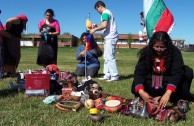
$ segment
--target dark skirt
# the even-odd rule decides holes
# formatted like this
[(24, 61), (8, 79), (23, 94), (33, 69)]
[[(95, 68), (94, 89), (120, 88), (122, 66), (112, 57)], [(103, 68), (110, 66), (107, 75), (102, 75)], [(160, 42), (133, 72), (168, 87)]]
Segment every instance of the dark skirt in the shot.
[(52, 44), (45, 44), (44, 41), (42, 41), (39, 46), (38, 54), (37, 59), (37, 64), (45, 67), (50, 64), (57, 64), (57, 50), (58, 46), (57, 42), (56, 42)]
[(20, 38), (15, 37), (15, 36), (10, 33), (6, 31), (0, 31), (0, 36), (1, 34), (3, 38), (3, 42), (4, 56), (4, 72), (10, 73), (12, 74), (16, 73), (16, 69), (18, 66), (20, 59), (21, 56), (20, 51)]

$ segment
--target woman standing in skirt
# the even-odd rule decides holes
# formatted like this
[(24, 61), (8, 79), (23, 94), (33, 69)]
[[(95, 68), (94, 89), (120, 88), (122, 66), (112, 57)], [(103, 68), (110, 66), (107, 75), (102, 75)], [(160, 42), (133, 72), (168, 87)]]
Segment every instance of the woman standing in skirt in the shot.
[(20, 52), (20, 41), (22, 32), (26, 29), (26, 24), (28, 20), (28, 18), (23, 14), (16, 16), (8, 19), (5, 26), (5, 30), (0, 31), (0, 35), (3, 37), (3, 41), (4, 57), (4, 72), (8, 73), (6, 74), (8, 75), (15, 74), (20, 60), (21, 55)]
[(45, 13), (46, 18), (41, 20), (39, 23), (38, 27), (39, 29), (39, 34), (41, 37), (41, 41), (39, 47), (38, 55), (37, 60), (37, 64), (45, 67), (50, 64), (57, 64), (57, 60), (58, 44), (58, 39), (57, 35), (61, 34), (60, 33), (60, 26), (58, 20), (57, 20), (53, 18), (54, 14), (54, 11), (51, 9), (47, 9)]

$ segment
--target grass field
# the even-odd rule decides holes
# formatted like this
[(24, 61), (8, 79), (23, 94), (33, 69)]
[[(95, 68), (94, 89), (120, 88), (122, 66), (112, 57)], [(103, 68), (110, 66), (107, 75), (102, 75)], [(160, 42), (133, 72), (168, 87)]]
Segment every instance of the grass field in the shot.
[[(35, 97), (25, 98), (25, 92), (16, 92), (12, 91), (8, 85), (8, 81), (15, 81), (17, 78), (7, 78), (0, 80), (0, 125), (5, 126), (89, 126), (93, 125), (108, 126), (145, 126), (175, 125), (179, 126), (194, 125), (194, 105), (190, 105), (191, 109), (188, 113), (185, 121), (181, 121), (177, 123), (167, 122), (161, 122), (151, 119), (138, 119), (130, 116), (126, 116), (121, 114), (115, 113), (108, 113), (102, 110), (99, 112), (106, 117), (103, 123), (93, 123), (88, 119), (89, 113), (88, 109), (84, 108), (76, 112), (70, 111), (61, 111), (54, 107), (54, 104), (50, 105), (46, 105), (41, 101), (45, 98), (39, 98)], [(96, 81), (102, 86), (104, 93), (115, 95), (125, 98), (134, 98), (130, 91), (133, 78), (132, 77), (135, 65), (137, 61), (137, 55), (138, 49), (119, 49), (117, 55), (117, 63), (120, 76), (120, 80), (116, 82), (111, 82), (100, 81), (96, 78), (92, 78)], [(69, 71), (74, 72), (78, 61), (75, 60), (76, 48), (68, 48), (64, 47), (58, 49), (58, 66), (61, 71)], [(38, 48), (31, 48), (23, 47), (21, 50), (21, 54), (22, 54), (18, 70), (25, 71), (28, 69), (34, 70), (42, 68), (36, 64), (36, 59)], [(184, 61), (186, 65), (188, 65), (194, 69), (194, 52), (183, 52)], [(101, 56), (100, 60), (101, 64), (101, 68), (99, 73), (99, 77), (102, 76), (103, 64), (103, 59)], [(194, 92), (194, 80), (191, 87), (191, 92)]]

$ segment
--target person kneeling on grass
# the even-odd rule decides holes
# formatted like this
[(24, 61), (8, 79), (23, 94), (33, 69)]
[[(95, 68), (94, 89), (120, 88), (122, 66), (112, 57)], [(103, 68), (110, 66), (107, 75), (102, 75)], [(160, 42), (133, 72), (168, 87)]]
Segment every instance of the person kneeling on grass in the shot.
[(135, 68), (134, 75), (134, 79), (131, 90), (134, 95), (136, 96), (140, 96), (143, 100), (147, 102), (152, 102), (153, 97), (161, 96), (161, 99), (159, 101), (158, 108), (163, 109), (166, 107), (168, 102), (177, 103), (178, 100), (182, 99), (192, 101), (194, 100), (194, 95), (190, 93), (190, 88), (191, 82), (193, 78), (193, 70), (187, 66), (184, 65), (183, 58), (180, 50), (175, 46), (174, 46), (170, 37), (166, 32), (158, 31), (160, 32), (155, 32), (151, 38), (149, 43), (147, 46), (140, 50), (139, 55), (139, 59)]
[[(86, 76), (95, 77), (97, 77), (99, 69), (100, 69), (100, 63), (98, 59), (98, 57), (101, 57), (103, 53), (100, 48), (96, 43), (92, 43), (96, 45), (93, 46), (94, 49), (92, 49), (87, 52), (86, 51), (86, 44), (88, 33), (84, 32), (84, 34), (83, 32), (80, 38), (81, 43), (82, 42), (80, 46), (78, 48), (76, 54), (76, 60), (79, 60), (80, 61), (77, 66), (75, 73), (78, 76), (85, 76), (86, 73)], [(85, 72), (85, 68), (86, 66), (86, 70)], [(86, 55), (86, 59), (85, 57)]]

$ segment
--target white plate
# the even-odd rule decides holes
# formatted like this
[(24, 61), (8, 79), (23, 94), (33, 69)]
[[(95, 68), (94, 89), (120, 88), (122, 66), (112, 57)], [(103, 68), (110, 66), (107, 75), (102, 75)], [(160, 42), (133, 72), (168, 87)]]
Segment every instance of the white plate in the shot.
[(118, 100), (109, 100), (105, 102), (105, 105), (109, 107), (115, 107), (121, 104), (122, 103)]

